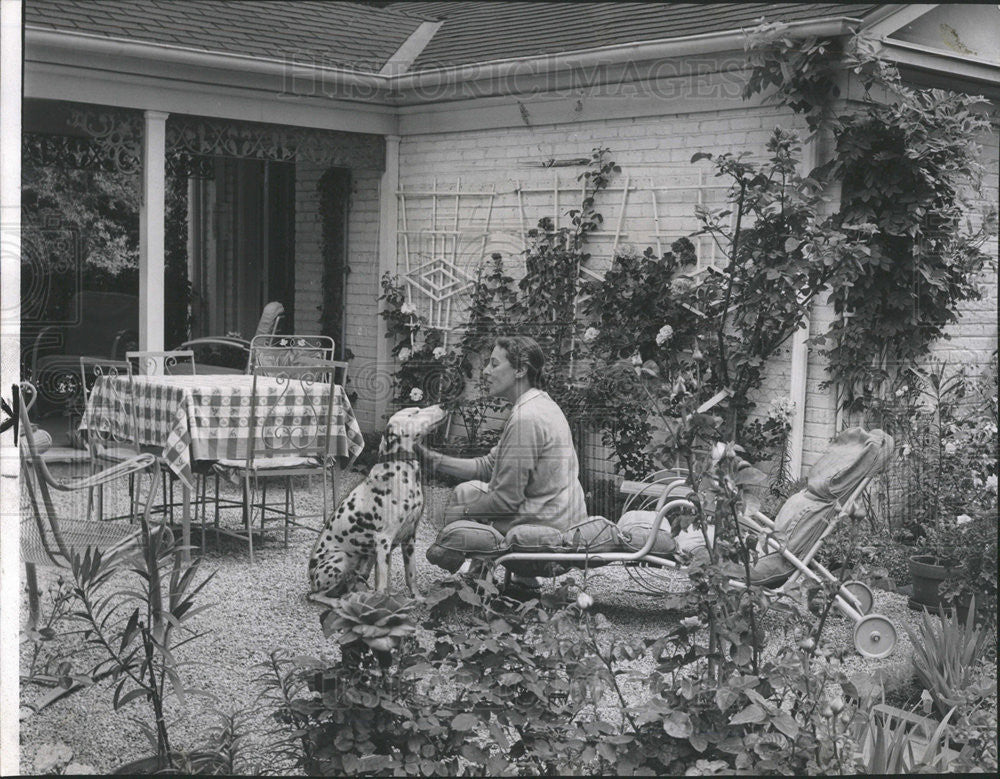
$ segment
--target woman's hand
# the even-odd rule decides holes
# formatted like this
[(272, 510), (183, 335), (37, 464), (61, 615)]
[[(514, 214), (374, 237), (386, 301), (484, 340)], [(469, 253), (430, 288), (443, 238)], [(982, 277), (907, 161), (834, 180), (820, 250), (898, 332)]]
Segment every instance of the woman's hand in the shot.
[(441, 454), (426, 447), (421, 443), (418, 442), (414, 444), (414, 451), (424, 466), (431, 469), (435, 469), (441, 458)]

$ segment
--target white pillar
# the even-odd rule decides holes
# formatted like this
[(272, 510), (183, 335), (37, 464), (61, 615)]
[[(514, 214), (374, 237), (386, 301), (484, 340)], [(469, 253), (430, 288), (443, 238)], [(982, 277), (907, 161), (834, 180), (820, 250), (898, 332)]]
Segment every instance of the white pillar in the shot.
[[(789, 398), (795, 404), (789, 441), (789, 455), (788, 470), (791, 480), (801, 478), (804, 443), (805, 420), (807, 409), (807, 386), (809, 353), (807, 341), (810, 335), (810, 327), (814, 308), (811, 303), (805, 317), (805, 327), (797, 330), (792, 337), (789, 394)], [(817, 166), (819, 158), (819, 137), (815, 136), (804, 144), (801, 162), (801, 175), (806, 176)]]
[(810, 333), (811, 307), (806, 319), (806, 327), (798, 330), (793, 336), (791, 348), (791, 371), (789, 396), (795, 405), (795, 412), (792, 418), (789, 446), (789, 473), (792, 481), (801, 477), (804, 442), (805, 415), (807, 408), (808, 348), (807, 343)]
[[(21, 177), (21, 112), (22, 46), (21, 29), (22, 3), (18, 0), (0, 0), (0, 117), (4, 123), (0, 143), (0, 300), (0, 395), (9, 405), (12, 397), (12, 385), (20, 379), (20, 302), (21, 217), (20, 187)], [(0, 732), (0, 776), (26, 773), (19, 767), (19, 644), (20, 604), (22, 592), (20, 577), (20, 516), (19, 452), (11, 428), (0, 437), (0, 586)]]
[(146, 110), (144, 114), (142, 173), (142, 204), (140, 214), (139, 302), (139, 345), (142, 350), (160, 351), (164, 349), (164, 291), (165, 269), (164, 249), (165, 239), (165, 125), (168, 113)]
[[(385, 168), (380, 184), (378, 266), (376, 284), (380, 284), (384, 272), (396, 273), (398, 269), (397, 260), (397, 237), (399, 170), (399, 154), (400, 136), (390, 135), (384, 137), (386, 145)], [(392, 391), (391, 373), (393, 362), (386, 333), (385, 321), (377, 315), (376, 369), (372, 384), (374, 393), (376, 430), (382, 427)], [(380, 287), (375, 295), (382, 294)]]

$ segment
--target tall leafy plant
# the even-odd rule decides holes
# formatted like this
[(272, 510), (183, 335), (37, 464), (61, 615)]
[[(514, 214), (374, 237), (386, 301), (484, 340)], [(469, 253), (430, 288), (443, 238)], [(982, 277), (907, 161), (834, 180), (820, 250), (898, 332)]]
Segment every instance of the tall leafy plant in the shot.
[[(831, 40), (792, 40), (783, 25), (764, 25), (751, 35), (746, 46), (751, 72), (745, 91), (746, 97), (773, 88), (773, 99), (803, 115), (813, 130), (833, 133), (833, 157), (809, 175), (824, 184), (841, 184), (841, 199), (834, 220), (844, 230), (854, 226), (866, 232), (865, 250), (831, 276), (832, 298), (837, 317), (820, 341), (825, 345), (831, 376), (842, 388), (847, 407), (864, 408), (894, 374), (928, 355), (932, 342), (946, 336), (946, 326), (959, 320), (959, 304), (980, 297), (977, 277), (988, 259), (981, 246), (996, 230), (996, 208), (987, 211), (978, 230), (966, 226), (966, 193), (977, 188), (982, 172), (978, 139), (991, 129), (980, 98), (936, 89), (916, 89), (904, 85), (897, 69), (878, 57), (873, 42), (857, 36), (843, 46)], [(862, 100), (838, 106), (839, 84), (846, 75), (857, 79), (865, 91)]]
[(85, 625), (85, 645), (98, 651), (103, 657), (90, 673), (74, 675), (74, 681), (85, 683), (111, 677), (114, 683), (113, 704), (116, 711), (135, 699), (147, 701), (152, 713), (152, 725), (140, 720), (136, 721), (155, 750), (160, 768), (175, 768), (180, 755), (172, 742), (165, 702), (171, 690), (183, 706), (195, 691), (184, 683), (180, 674), (182, 664), (175, 656), (176, 650), (201, 635), (191, 629), (190, 622), (206, 606), (195, 606), (195, 599), (213, 575), (197, 580), (200, 557), (190, 564), (183, 560), (183, 547), (175, 544), (169, 531), (164, 528), (151, 528), (145, 517), (140, 517), (141, 539), (139, 551), (132, 559), (131, 571), (137, 579), (136, 587), (109, 592), (112, 577), (120, 570), (123, 564), (89, 548), (83, 555), (74, 555), (71, 571), (79, 607), (72, 616)]

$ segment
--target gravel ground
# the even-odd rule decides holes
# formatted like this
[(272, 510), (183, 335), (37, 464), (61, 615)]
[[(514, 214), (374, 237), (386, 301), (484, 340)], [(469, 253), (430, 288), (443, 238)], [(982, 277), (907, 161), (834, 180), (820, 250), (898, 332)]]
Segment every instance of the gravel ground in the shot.
[[(244, 546), (228, 540), (219, 549), (210, 541), (202, 572), (215, 574), (197, 601), (211, 606), (193, 620), (193, 627), (209, 632), (178, 652), (180, 659), (194, 663), (181, 671), (188, 684), (216, 697), (214, 702), (192, 696), (183, 708), (171, 697), (170, 713), (177, 720), (170, 731), (176, 747), (194, 747), (217, 721), (212, 712), (213, 706), (225, 711), (244, 710), (247, 754), (251, 758), (272, 726), (267, 707), (258, 705), (260, 664), (276, 649), (336, 661), (334, 642), (323, 637), (318, 618), (323, 608), (307, 601), (306, 565), (315, 534), (306, 529), (294, 529), (288, 548), (284, 548), (279, 524), (269, 525), (266, 540), (251, 566)], [(150, 746), (132, 719), (150, 720), (146, 703), (134, 701), (118, 712), (112, 710), (112, 688), (105, 683), (75, 694), (24, 721), (21, 726), (22, 773), (33, 773), (40, 745), (62, 741), (72, 749), (73, 760), (104, 773), (125, 762), (151, 754)], [(655, 597), (637, 592), (623, 567), (609, 566), (590, 573), (586, 587), (595, 599), (594, 609), (607, 616), (609, 636), (657, 635), (678, 615), (663, 611)], [(890, 686), (905, 685), (910, 676), (910, 644), (901, 623), (916, 625), (914, 612), (908, 611), (904, 596), (876, 590), (874, 610), (887, 616), (897, 625), (899, 643), (891, 656), (875, 662), (853, 652), (853, 623), (837, 614), (831, 617), (824, 635), (847, 651), (846, 669), (879, 673)], [(422, 591), (449, 575), (425, 561), (424, 553), (436, 534), (437, 522), (449, 489), (434, 485), (425, 491), (427, 507), (417, 538), (418, 583)], [(792, 638), (785, 635), (779, 615), (769, 614), (764, 621), (771, 651)], [(298, 509), (303, 512), (319, 507), (318, 489), (308, 490), (304, 482), (296, 490)], [(338, 478), (338, 495), (344, 496), (363, 476), (350, 471)], [(393, 555), (392, 586), (398, 591), (404, 589), (398, 551)], [(37, 700), (46, 691), (22, 683), (22, 703)], [(683, 573), (671, 573), (665, 586), (681, 592), (687, 583)], [(39, 569), (42, 590), (60, 573), (56, 569)], [(30, 641), (22, 645), (22, 672), (32, 655)], [(628, 695), (641, 695), (641, 684), (635, 682), (627, 687)], [(126, 585), (129, 574), (119, 574), (115, 581)], [(53, 643), (65, 646), (72, 638), (62, 638)]]

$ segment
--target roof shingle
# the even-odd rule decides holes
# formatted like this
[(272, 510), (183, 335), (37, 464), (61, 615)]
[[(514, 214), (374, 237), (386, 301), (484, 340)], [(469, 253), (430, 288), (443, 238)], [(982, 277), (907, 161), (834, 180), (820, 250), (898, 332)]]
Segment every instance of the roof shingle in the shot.
[(314, 60), (362, 71), (377, 72), (419, 25), (419, 19), (389, 10), (369, 7), (349, 2), (323, 2), (319, 0), (298, 0), (290, 2), (211, 0), (25, 0), (25, 23), (37, 27), (182, 46), (195, 49), (276, 59)]
[(328, 2), (321, 0), (289, 0), (282, 2), (207, 0), (25, 0), (25, 23), (36, 27), (176, 45), (195, 49), (277, 59), (320, 62), (376, 73), (424, 20), (445, 20), (411, 68), (417, 70), (561, 53), (614, 45), (662, 40), (708, 33), (735, 31), (755, 25), (760, 18), (790, 22), (832, 17), (862, 18), (876, 8), (877, 4), (788, 3), (556, 2), (550, 1), (418, 0), (414, 2)]
[(444, 23), (413, 65), (413, 70), (486, 62), (502, 59), (545, 55), (613, 45), (671, 39), (685, 36), (738, 30), (754, 26), (761, 19), (789, 22), (832, 17), (862, 18), (879, 5), (873, 4), (808, 3), (706, 3), (638, 2), (543, 2), (537, 1), (488, 2), (484, 0), (419, 0), (415, 2), (393, 2), (385, 8), (428, 18), (444, 19)]

